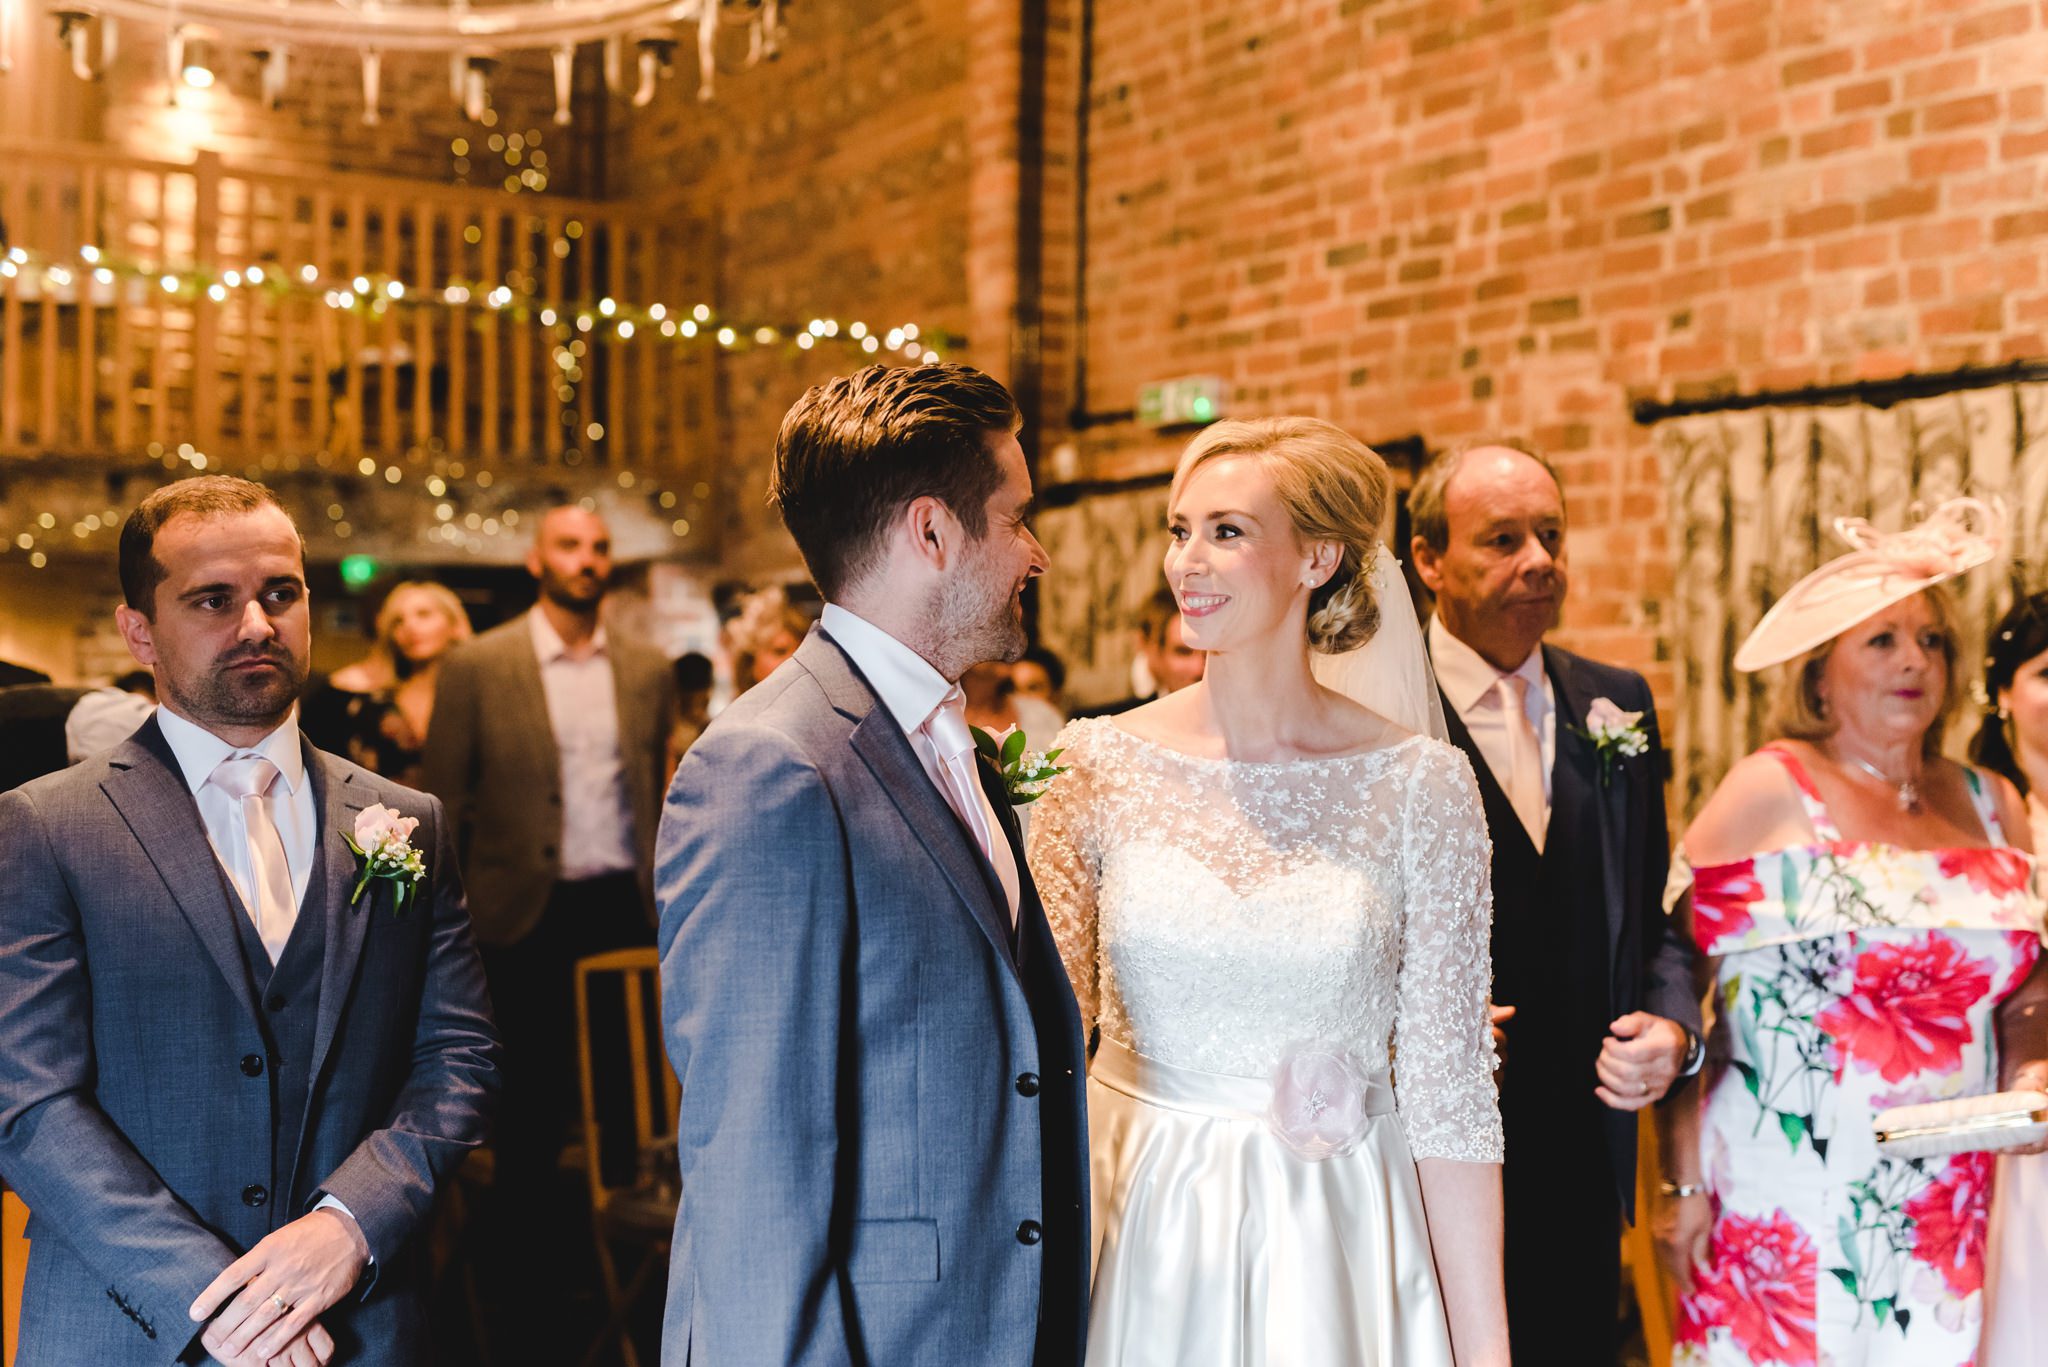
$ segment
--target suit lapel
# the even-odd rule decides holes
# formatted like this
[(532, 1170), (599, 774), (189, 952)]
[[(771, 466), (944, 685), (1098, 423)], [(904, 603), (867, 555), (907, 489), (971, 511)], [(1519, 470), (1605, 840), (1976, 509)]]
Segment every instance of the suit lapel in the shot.
[(126, 823), (234, 995), (246, 1008), (253, 1024), (258, 1018), (233, 919), (241, 913), (229, 901), (228, 885), (199, 816), (197, 806), (153, 717), (114, 753), (111, 763), (116, 770), (100, 785)]
[(851, 742), (900, 813), (1006, 963), (1015, 967), (1007, 908), (999, 906), (984, 873), (986, 862), (961, 822), (927, 774), (888, 709), (877, 705), (855, 729)]
[(849, 741), (1006, 964), (1016, 971), (1008, 913), (986, 874), (987, 862), (924, 768), (902, 730), (841, 648), (824, 632), (814, 629), (793, 658), (816, 678), (835, 709), (856, 722)]
[(316, 1082), (335, 1036), (363, 948), (373, 905), (385, 905), (391, 890), (372, 886), (352, 908), (349, 903), (359, 865), (342, 837), (353, 830), (356, 815), (370, 805), (370, 795), (354, 781), (355, 773), (301, 738), (318, 814), (316, 869), (320, 882), (310, 885), (302, 915), (323, 915), (325, 932), (318, 1013), (308, 1078)]
[[(520, 714), (515, 723), (518, 730), (532, 736), (548, 736), (551, 747), (559, 748), (552, 726), (538, 658), (531, 634), (531, 624), (522, 618), (520, 630), (516, 637), (507, 641), (506, 667), (503, 676), (508, 685), (495, 700), (518, 710)], [(529, 612), (540, 611), (537, 606)]]
[[(1024, 845), (1022, 821), (1007, 792), (999, 769), (977, 754), (976, 772), (984, 794), (996, 816), (999, 827), (1012, 852), (1019, 883), (1018, 908), (1012, 942), (1020, 970), (1023, 966), (1029, 938), (1022, 932), (1028, 917), (1042, 914), (1034, 882), (1029, 871)], [(1001, 909), (1007, 910), (1006, 899), (995, 871), (988, 868), (988, 881)]]
[(1615, 764), (1610, 781), (1602, 783), (1597, 749), (1584, 735), (1587, 713), (1594, 699), (1588, 679), (1569, 654), (1548, 645), (1543, 646), (1545, 662), (1556, 692), (1556, 753), (1553, 771), (1553, 813), (1562, 809), (1568, 792), (1575, 806), (1589, 806), (1598, 814), (1595, 823), (1600, 854), (1610, 959), (1621, 934), (1624, 916), (1621, 844), (1625, 828), (1628, 775), (1627, 765)]

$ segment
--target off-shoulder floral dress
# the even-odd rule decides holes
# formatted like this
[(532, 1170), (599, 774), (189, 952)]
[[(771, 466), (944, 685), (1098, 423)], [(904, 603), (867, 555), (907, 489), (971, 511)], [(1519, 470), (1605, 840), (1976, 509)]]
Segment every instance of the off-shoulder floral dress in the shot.
[(1829, 1367), (1967, 1367), (1975, 1358), (1981, 1326), (1986, 1224), (1994, 1160), (1983, 1153), (1912, 1161), (1879, 1157), (1870, 1121), (1883, 1108), (1996, 1091), (1995, 1009), (2029, 974), (2041, 949), (2042, 910), (2031, 857), (2007, 846), (1987, 780), (1970, 770), (1970, 793), (1991, 847), (1912, 850), (1842, 838), (1810, 778), (1789, 748), (1767, 746), (1794, 779), (1815, 832), (1814, 842), (1692, 871), (1696, 939), (1703, 954), (1719, 959), (1715, 1037), (1702, 1114), (1701, 1169), (1715, 1209), (1708, 1262), (1681, 1303), (1674, 1362)]

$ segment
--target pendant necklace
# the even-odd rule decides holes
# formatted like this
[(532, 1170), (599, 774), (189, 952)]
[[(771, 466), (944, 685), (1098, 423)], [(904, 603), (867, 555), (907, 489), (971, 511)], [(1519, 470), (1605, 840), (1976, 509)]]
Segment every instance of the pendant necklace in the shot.
[(1860, 758), (1853, 756), (1844, 756), (1851, 763), (1882, 782), (1896, 786), (1898, 809), (1903, 813), (1916, 815), (1921, 811), (1918, 783), (1910, 775), (1902, 779), (1893, 779), (1875, 766)]

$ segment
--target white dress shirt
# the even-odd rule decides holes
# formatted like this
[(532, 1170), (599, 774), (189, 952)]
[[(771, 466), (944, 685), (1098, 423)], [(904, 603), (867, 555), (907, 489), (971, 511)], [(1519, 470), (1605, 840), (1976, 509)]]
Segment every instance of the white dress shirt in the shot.
[(296, 711), (254, 747), (235, 747), (165, 706), (155, 712), (161, 731), (196, 802), (207, 837), (246, 911), (253, 915), (259, 904), (250, 860), (248, 836), (240, 802), (208, 780), (218, 765), (230, 757), (261, 755), (275, 765), (281, 776), (264, 799), (283, 844), (292, 886), (291, 916), (294, 923), (306, 896), (317, 835), (318, 816), (304, 760)]
[[(946, 790), (938, 756), (924, 725), (955, 687), (914, 650), (856, 614), (836, 604), (827, 603), (821, 615), (819, 627), (848, 654), (904, 734), (918, 760), (943, 799)], [(1001, 824), (978, 784), (974, 790), (998, 846), (995, 858), (1011, 857)], [(1013, 927), (1018, 911), (1015, 892), (1011, 892), (1010, 911)], [(1007, 892), (1017, 886), (1015, 878), (1001, 879)]]
[[(1505, 676), (1475, 650), (1444, 627), (1440, 618), (1432, 618), (1427, 635), (1432, 664), (1446, 700), (1463, 722), (1503, 790), (1511, 783), (1511, 742), (1500, 707), (1497, 682)], [(1547, 822), (1556, 749), (1556, 709), (1553, 687), (1543, 666), (1540, 646), (1512, 672), (1528, 681), (1524, 709), (1539, 741), (1545, 817)]]
[(559, 877), (567, 882), (636, 870), (633, 816), (620, 746), (616, 688), (605, 629), (600, 625), (581, 654), (572, 653), (538, 605), (528, 615), (559, 764), (563, 803)]

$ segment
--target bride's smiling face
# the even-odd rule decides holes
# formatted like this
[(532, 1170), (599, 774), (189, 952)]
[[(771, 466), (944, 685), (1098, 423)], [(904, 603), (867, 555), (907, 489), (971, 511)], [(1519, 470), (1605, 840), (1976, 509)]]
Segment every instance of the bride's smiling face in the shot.
[(1334, 548), (1304, 543), (1277, 492), (1262, 457), (1230, 456), (1210, 459), (1185, 478), (1169, 510), (1165, 576), (1179, 603), (1183, 638), (1189, 647), (1204, 651), (1225, 650), (1261, 640), (1291, 625), (1296, 634), (1305, 633), (1306, 607), (1310, 589), (1327, 578), (1335, 563)]

